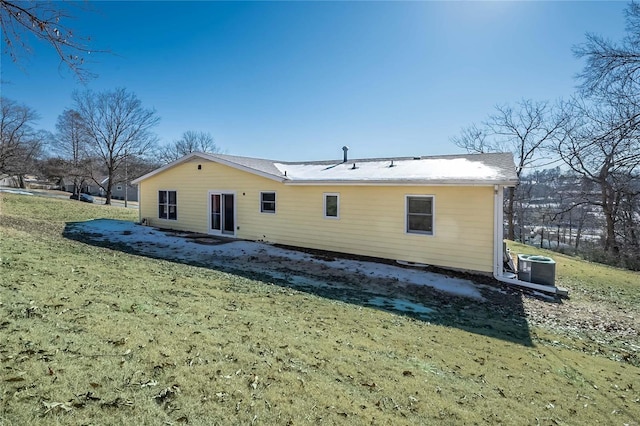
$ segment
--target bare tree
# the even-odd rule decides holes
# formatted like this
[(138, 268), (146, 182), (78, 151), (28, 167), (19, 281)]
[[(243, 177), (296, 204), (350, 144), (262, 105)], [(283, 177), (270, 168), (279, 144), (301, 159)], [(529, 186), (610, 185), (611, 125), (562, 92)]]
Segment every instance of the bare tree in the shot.
[(583, 71), (578, 77), (582, 81), (581, 86), (585, 94), (598, 96), (604, 93), (614, 93), (619, 97), (636, 96), (640, 95), (640, 41), (640, 4), (631, 1), (626, 10), (626, 35), (621, 42), (617, 43), (595, 34), (586, 34), (587, 42), (575, 47), (574, 52), (577, 57), (586, 59), (586, 64)]
[(619, 217), (624, 193), (633, 194), (636, 190), (637, 182), (640, 165), (640, 110), (633, 104), (623, 102), (613, 99), (609, 104), (599, 103), (591, 104), (582, 99), (577, 99), (565, 104), (565, 114), (569, 119), (559, 140), (556, 149), (563, 161), (576, 173), (585, 180), (593, 183), (598, 190), (592, 197), (585, 193), (585, 201), (601, 209), (605, 222), (604, 252), (617, 250), (616, 239), (616, 223)]
[(640, 222), (638, 219), (640, 218), (640, 172), (635, 177), (635, 183), (632, 183), (623, 190), (620, 199), (620, 212), (618, 220), (620, 224), (618, 231), (624, 249), (624, 253), (635, 257), (639, 262), (636, 266), (636, 269), (640, 268)]
[(605, 253), (611, 253), (608, 258), (623, 266), (635, 268), (640, 268), (640, 254), (637, 223), (640, 216), (637, 199), (640, 193), (640, 62), (640, 4), (631, 1), (626, 10), (626, 36), (618, 42), (608, 40), (598, 35), (588, 33), (586, 42), (574, 48), (574, 53), (587, 61), (580, 76), (583, 99), (572, 102), (569, 108), (572, 123), (558, 149), (564, 151), (563, 159), (576, 172), (598, 189), (587, 201), (601, 211), (605, 220), (605, 228), (603, 246)]
[(6, 98), (0, 98), (0, 174), (13, 175), (17, 176), (20, 181), (20, 186), (24, 186), (23, 175), (33, 171), (34, 162), (41, 154), (44, 143), (48, 135), (35, 129), (33, 125), (39, 117), (35, 111), (27, 106)]
[(117, 172), (125, 163), (130, 156), (143, 155), (153, 148), (156, 142), (156, 135), (150, 130), (160, 121), (154, 110), (143, 108), (141, 101), (132, 93), (128, 92), (122, 88), (111, 91), (106, 91), (98, 93), (87, 91), (74, 93), (75, 109), (81, 117), (84, 128), (88, 138), (88, 153), (97, 160), (107, 173), (108, 178), (104, 184), (94, 175), (94, 181), (104, 189), (106, 194), (106, 204), (111, 204), (112, 190)]
[(195, 131), (185, 131), (179, 140), (173, 142), (161, 148), (158, 155), (160, 161), (164, 163), (170, 163), (192, 152), (218, 153), (221, 151), (215, 143), (214, 139), (209, 132)]
[[(588, 232), (590, 237), (593, 236), (593, 230), (597, 229), (599, 218), (603, 218), (600, 210), (586, 200), (597, 199), (598, 192), (595, 184), (572, 171), (567, 171), (559, 167), (532, 171), (527, 171), (522, 174), (519, 189), (522, 201), (515, 204), (523, 211), (517, 210), (518, 218), (517, 226), (523, 222), (529, 225), (525, 228), (516, 226), (516, 231), (522, 230), (525, 235), (523, 241), (533, 245), (535, 238), (547, 238), (547, 242), (553, 239), (557, 242), (550, 247), (562, 251), (568, 250), (578, 252), (582, 241), (583, 233)], [(539, 243), (549, 245), (544, 240)]]
[(21, 55), (32, 53), (28, 42), (30, 38), (49, 44), (56, 52), (62, 64), (66, 65), (82, 82), (93, 75), (85, 68), (86, 58), (92, 51), (88, 48), (89, 39), (78, 37), (66, 23), (73, 18), (67, 9), (70, 3), (47, 1), (14, 1), (0, 0), (0, 26), (2, 30), (5, 53), (9, 55), (14, 63), (18, 63)]
[(89, 175), (87, 153), (89, 139), (82, 118), (78, 112), (71, 109), (66, 109), (58, 118), (56, 125), (57, 132), (55, 149), (57, 152), (66, 163), (66, 176), (73, 179), (74, 192), (79, 193), (84, 183), (87, 179)]
[[(552, 109), (547, 102), (537, 102), (530, 100), (522, 100), (513, 107), (508, 105), (496, 106), (495, 112), (479, 126), (473, 124), (461, 130), (461, 134), (451, 139), (456, 145), (470, 152), (478, 153), (493, 152), (511, 152), (514, 156), (516, 167), (516, 173), (519, 178), (524, 169), (538, 165), (544, 160), (541, 154), (549, 145), (553, 139), (554, 135), (562, 126), (565, 118), (553, 113)], [(505, 214), (508, 224), (508, 238), (513, 240), (515, 236), (514, 220), (515, 214), (514, 205), (516, 201), (517, 188), (510, 188), (506, 198)]]
[(62, 158), (58, 157), (48, 157), (38, 161), (38, 168), (39, 172), (43, 178), (49, 181), (56, 182), (58, 185), (64, 177), (68, 175), (68, 162)]

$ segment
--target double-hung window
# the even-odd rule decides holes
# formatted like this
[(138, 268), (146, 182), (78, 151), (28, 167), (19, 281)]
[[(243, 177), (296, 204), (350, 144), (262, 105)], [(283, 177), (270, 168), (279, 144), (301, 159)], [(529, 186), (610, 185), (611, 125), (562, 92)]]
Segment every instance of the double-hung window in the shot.
[(160, 190), (158, 193), (159, 219), (177, 220), (177, 196), (176, 191)]
[(276, 211), (276, 192), (260, 192), (260, 211), (263, 213), (270, 213), (274, 214)]
[(406, 196), (406, 233), (413, 233), (433, 235), (434, 215), (434, 196), (415, 196)]
[(339, 194), (335, 193), (324, 193), (324, 217), (331, 219), (339, 219)]

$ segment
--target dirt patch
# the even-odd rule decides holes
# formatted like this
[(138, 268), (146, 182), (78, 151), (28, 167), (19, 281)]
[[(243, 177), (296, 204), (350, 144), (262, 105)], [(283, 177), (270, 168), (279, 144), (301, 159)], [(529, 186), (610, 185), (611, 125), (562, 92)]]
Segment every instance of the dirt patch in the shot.
[(184, 238), (199, 244), (208, 245), (217, 245), (229, 243), (235, 240), (219, 236), (214, 236), (206, 234), (182, 231), (163, 231), (166, 235), (176, 237)]

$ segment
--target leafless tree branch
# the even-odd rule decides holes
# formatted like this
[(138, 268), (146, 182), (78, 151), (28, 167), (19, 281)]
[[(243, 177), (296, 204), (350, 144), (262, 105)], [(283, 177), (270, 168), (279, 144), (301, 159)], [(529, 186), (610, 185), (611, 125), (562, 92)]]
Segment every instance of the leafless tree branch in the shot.
[[(78, 37), (66, 23), (73, 19), (67, 8), (70, 2), (36, 1), (16, 1), (0, 0), (0, 22), (4, 43), (4, 50), (14, 63), (19, 63), (21, 57), (25, 54), (30, 55), (32, 51), (28, 40), (32, 38), (49, 45), (55, 50), (60, 60), (60, 64), (67, 66), (82, 83), (95, 76), (86, 67), (87, 57), (97, 51), (89, 48), (90, 38)], [(80, 3), (73, 3), (74, 8)]]
[(151, 130), (160, 121), (154, 110), (144, 108), (140, 100), (133, 93), (127, 92), (123, 87), (115, 90), (96, 93), (88, 91), (74, 93), (75, 109), (81, 118), (88, 142), (88, 151), (90, 156), (99, 159), (101, 166), (107, 171), (108, 179), (104, 188), (106, 192), (106, 204), (110, 204), (114, 179), (119, 168), (131, 156), (139, 156), (148, 153), (156, 145), (157, 137)]

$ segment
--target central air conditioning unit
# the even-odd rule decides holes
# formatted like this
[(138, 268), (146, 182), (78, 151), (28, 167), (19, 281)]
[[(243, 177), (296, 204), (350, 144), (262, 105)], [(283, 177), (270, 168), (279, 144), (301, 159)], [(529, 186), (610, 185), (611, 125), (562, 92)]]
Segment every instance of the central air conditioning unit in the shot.
[(518, 280), (544, 285), (555, 286), (555, 270), (556, 262), (551, 258), (543, 256), (519, 254), (518, 257)]

